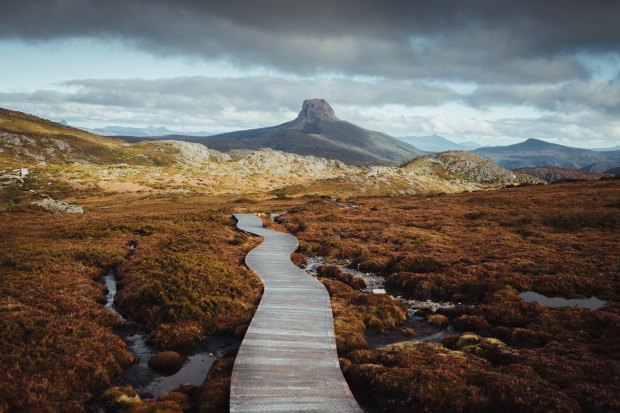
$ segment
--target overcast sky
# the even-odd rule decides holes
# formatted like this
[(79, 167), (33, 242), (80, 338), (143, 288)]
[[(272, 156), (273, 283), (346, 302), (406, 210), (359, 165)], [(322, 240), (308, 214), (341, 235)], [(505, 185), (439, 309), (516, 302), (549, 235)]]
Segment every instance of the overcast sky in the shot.
[(513, 143), (531, 137), (579, 147), (602, 147), (620, 145), (620, 1), (610, 0), (487, 0), (455, 1), (283, 0), (253, 1), (237, 0), (195, 1), (187, 0), (1, 0), (0, 9), (0, 105), (79, 126), (165, 126), (173, 130), (218, 132), (279, 124), (295, 117), (304, 98), (327, 98), (340, 118), (397, 136), (438, 134), (457, 141), (473, 140), (488, 145)]

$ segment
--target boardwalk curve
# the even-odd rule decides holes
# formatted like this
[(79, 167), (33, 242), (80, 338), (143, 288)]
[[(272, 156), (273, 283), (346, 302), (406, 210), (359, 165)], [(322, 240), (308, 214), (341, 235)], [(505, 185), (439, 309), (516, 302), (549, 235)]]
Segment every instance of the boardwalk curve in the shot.
[(298, 240), (292, 235), (263, 228), (262, 222), (257, 216), (249, 214), (236, 214), (238, 229), (264, 237), (264, 242), (246, 255), (245, 264), (257, 273), (264, 285), (264, 293), (256, 313), (247, 331), (236, 358), (231, 379), (230, 413), (337, 412), (362, 412), (350, 391), (341, 371), (337, 354), (331, 305), (328, 293), (322, 284), (290, 261), (290, 255), (298, 246)]

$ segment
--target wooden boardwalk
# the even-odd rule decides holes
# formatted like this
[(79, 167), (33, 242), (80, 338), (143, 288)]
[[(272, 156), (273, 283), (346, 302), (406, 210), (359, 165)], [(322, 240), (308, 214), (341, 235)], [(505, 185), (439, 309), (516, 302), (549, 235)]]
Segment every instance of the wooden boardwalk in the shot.
[(362, 413), (351, 393), (340, 369), (336, 348), (332, 311), (329, 296), (323, 285), (290, 261), (290, 255), (298, 246), (298, 240), (292, 235), (263, 228), (262, 221), (255, 215), (237, 214), (238, 228), (263, 237), (264, 242), (246, 256), (246, 265), (257, 273), (264, 285), (264, 292), (261, 302), (242, 343), (234, 364), (231, 383), (230, 412), (239, 413), (348, 412)]

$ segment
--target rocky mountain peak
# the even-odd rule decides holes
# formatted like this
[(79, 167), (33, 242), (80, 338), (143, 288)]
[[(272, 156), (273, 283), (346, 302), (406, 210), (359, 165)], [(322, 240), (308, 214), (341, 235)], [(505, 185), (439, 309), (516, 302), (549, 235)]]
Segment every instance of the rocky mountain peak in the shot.
[(302, 109), (298, 116), (299, 120), (309, 121), (322, 120), (338, 120), (338, 118), (336, 117), (333, 109), (327, 101), (323, 99), (310, 99), (304, 101), (303, 104)]

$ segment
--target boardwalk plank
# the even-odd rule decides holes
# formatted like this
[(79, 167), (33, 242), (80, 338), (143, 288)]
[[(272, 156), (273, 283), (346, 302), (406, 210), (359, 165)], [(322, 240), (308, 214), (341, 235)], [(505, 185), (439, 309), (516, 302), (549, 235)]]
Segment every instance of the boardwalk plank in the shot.
[(246, 255), (246, 265), (257, 273), (264, 285), (264, 293), (256, 313), (249, 327), (236, 358), (231, 381), (230, 408), (231, 413), (322, 412), (362, 413), (341, 372), (337, 354), (330, 298), (323, 285), (290, 261), (290, 255), (298, 246), (298, 240), (292, 235), (263, 228), (262, 222), (257, 216), (248, 214), (236, 214), (238, 229), (264, 237), (263, 243)]

